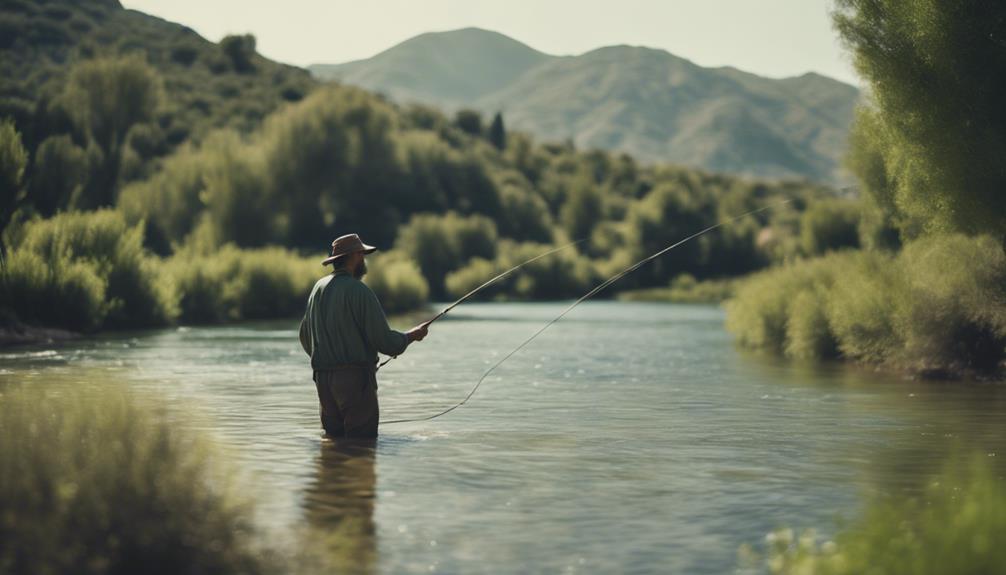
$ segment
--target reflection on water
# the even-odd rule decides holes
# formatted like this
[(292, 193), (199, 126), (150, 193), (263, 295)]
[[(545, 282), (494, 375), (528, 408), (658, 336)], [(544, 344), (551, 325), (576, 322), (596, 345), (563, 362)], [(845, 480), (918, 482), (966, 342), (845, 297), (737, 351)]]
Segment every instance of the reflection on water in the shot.
[[(1006, 387), (926, 382), (840, 365), (801, 366), (737, 352), (722, 326), (723, 312), (714, 307), (588, 301), (495, 371), (466, 406), (431, 422), (382, 426), (377, 446), (349, 447), (320, 440), (316, 391), (292, 321), (114, 335), (54, 348), (6, 350), (0, 356), (0, 381), (101, 383), (109, 370), (175, 404), (200, 407), (199, 427), (220, 439), (256, 486), (262, 520), (281, 531), (307, 522), (324, 530), (352, 529), (351, 548), (366, 569), (382, 573), (670, 572), (720, 574), (735, 570), (738, 545), (758, 542), (777, 526), (814, 527), (828, 534), (839, 515), (852, 516), (870, 493), (915, 491), (959, 445), (1006, 462)], [(386, 420), (430, 415), (462, 399), (484, 370), (564, 308), (564, 304), (467, 304), (433, 327), (428, 338), (380, 371), (380, 402)]]
[(376, 555), (376, 530), (374, 520), (374, 511), (376, 480), (376, 439), (323, 439), (320, 444), (320, 450), (315, 462), (315, 478), (305, 490), (302, 506), (307, 522), (311, 528), (324, 532), (336, 533), (350, 543), (342, 551), (348, 555), (347, 559), (358, 569), (354, 572), (369, 573), (374, 571)]

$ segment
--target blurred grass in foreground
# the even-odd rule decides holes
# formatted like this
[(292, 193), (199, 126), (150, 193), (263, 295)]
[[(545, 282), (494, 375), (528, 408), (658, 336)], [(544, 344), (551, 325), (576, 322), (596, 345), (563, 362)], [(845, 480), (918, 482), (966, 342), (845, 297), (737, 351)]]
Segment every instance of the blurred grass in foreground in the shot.
[(908, 575), (980, 575), (1006, 572), (1006, 547), (1001, 544), (1006, 532), (1006, 483), (993, 467), (988, 456), (979, 454), (969, 458), (954, 457), (919, 497), (878, 499), (870, 503), (860, 518), (852, 523), (832, 541), (820, 542), (814, 531), (808, 530), (796, 536), (792, 529), (782, 529), (768, 534), (768, 556), (761, 557), (748, 546), (741, 547), (741, 562), (757, 563), (763, 560), (771, 573), (781, 575)]
[(240, 492), (211, 445), (192, 432), (179, 415), (118, 387), (99, 391), (74, 384), (0, 386), (0, 573), (161, 574), (203, 573), (226, 574), (304, 573), (353, 571), (369, 559), (355, 552), (352, 524), (333, 529), (296, 528), (288, 535), (293, 544), (281, 547), (253, 522), (253, 503)]

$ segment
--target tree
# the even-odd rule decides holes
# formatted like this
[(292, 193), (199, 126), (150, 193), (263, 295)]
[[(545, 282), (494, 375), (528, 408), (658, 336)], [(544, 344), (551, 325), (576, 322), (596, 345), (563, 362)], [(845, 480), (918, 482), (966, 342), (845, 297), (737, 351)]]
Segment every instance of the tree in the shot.
[(161, 81), (155, 70), (138, 56), (112, 59), (97, 59), (79, 64), (71, 71), (64, 97), (73, 120), (97, 143), (104, 155), (99, 167), (92, 175), (78, 208), (90, 209), (114, 204), (118, 190), (118, 179), (126, 137), (133, 125), (152, 120), (161, 100)]
[(506, 147), (506, 132), (501, 112), (497, 112), (494, 117), (490, 126), (488, 135), (490, 142), (498, 149), (503, 151)]
[(58, 211), (67, 207), (73, 198), (81, 193), (89, 171), (89, 159), (86, 151), (73, 143), (69, 135), (50, 136), (44, 140), (35, 153), (31, 179), (28, 188), (28, 198), (34, 208), (43, 216), (50, 217)]
[(455, 116), (455, 125), (463, 131), (469, 134), (478, 136), (482, 134), (482, 118), (478, 111), (467, 109), (458, 110)]
[(20, 133), (16, 129), (13, 122), (7, 118), (0, 122), (0, 265), (6, 266), (6, 247), (3, 241), (3, 233), (11, 219), (12, 215), (23, 195), (21, 183), (27, 161), (27, 154), (23, 146)]
[(220, 42), (220, 46), (226, 56), (230, 59), (233, 69), (239, 73), (249, 73), (254, 72), (255, 67), (252, 61), (256, 51), (256, 38), (250, 34), (244, 35), (229, 35), (223, 38)]
[(941, 0), (839, 0), (834, 16), (835, 26), (853, 52), (855, 67), (869, 84), (874, 99), (875, 115), (861, 114), (858, 122), (876, 121), (879, 126), (869, 131), (884, 138), (881, 147), (888, 191), (867, 184), (866, 189), (883, 206), (883, 194), (889, 192), (897, 209), (903, 216), (923, 218), (929, 230), (956, 230), (971, 233), (991, 233), (1002, 236), (1006, 247), (1006, 165), (1006, 107), (1006, 4), (991, 1), (949, 2)]

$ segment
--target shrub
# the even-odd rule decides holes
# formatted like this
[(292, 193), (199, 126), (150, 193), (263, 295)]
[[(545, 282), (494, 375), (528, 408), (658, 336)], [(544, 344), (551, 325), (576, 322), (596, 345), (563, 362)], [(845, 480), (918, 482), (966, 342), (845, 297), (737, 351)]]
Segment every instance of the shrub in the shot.
[(209, 253), (196, 253), (192, 250), (182, 250), (167, 261), (165, 268), (168, 276), (176, 283), (181, 294), (181, 321), (188, 323), (209, 323), (227, 321), (294, 317), (302, 313), (312, 286), (324, 270), (317, 258), (304, 258), (281, 248), (242, 250), (228, 244), (218, 251)]
[(429, 293), (429, 287), (417, 264), (402, 252), (392, 251), (372, 256), (368, 264), (368, 273), (365, 280), (378, 297), (387, 313), (395, 313), (417, 309), (426, 303)]
[(834, 199), (814, 202), (802, 215), (800, 223), (800, 235), (803, 252), (807, 255), (819, 255), (843, 248), (859, 248), (859, 231), (861, 207), (858, 202)]
[(87, 331), (99, 328), (108, 311), (105, 301), (106, 282), (95, 273), (95, 267), (84, 262), (71, 262), (64, 260), (49, 262), (38, 254), (27, 250), (16, 250), (10, 257), (0, 280), (0, 301), (9, 306), (20, 321), (37, 324), (57, 326), (80, 331)]
[(957, 235), (927, 237), (908, 244), (898, 257), (878, 252), (844, 252), (791, 264), (758, 274), (743, 283), (736, 296), (727, 305), (728, 315), (727, 326), (741, 345), (769, 350), (792, 357), (809, 358), (829, 357), (835, 351), (847, 359), (890, 364), (933, 375), (993, 374), (1002, 368), (1006, 353), (1006, 259), (998, 242), (987, 236), (973, 238)]
[(445, 280), (448, 273), (461, 267), (473, 257), (492, 258), (496, 255), (497, 232), (495, 224), (488, 218), (481, 216), (464, 217), (448, 211), (445, 215), (421, 214), (414, 216), (407, 225), (402, 228), (396, 241), (396, 248), (403, 251), (418, 263), (434, 297), (442, 297), (445, 293)]
[(779, 575), (815, 574), (834, 575), (871, 573), (924, 575), (935, 574), (979, 575), (1006, 572), (1006, 548), (998, 544), (997, 536), (1006, 531), (1006, 488), (1001, 477), (984, 456), (975, 456), (969, 461), (958, 458), (950, 462), (944, 471), (932, 480), (923, 495), (911, 498), (897, 497), (875, 498), (868, 506), (864, 514), (836, 537), (834, 541), (819, 542), (813, 531), (807, 531), (797, 538), (790, 529), (776, 531), (768, 536), (770, 547), (766, 563), (771, 573)]
[(74, 386), (41, 385), (4, 387), (0, 410), (0, 511), (0, 571), (12, 573), (87, 573), (91, 574), (148, 573), (266, 573), (269, 559), (257, 543), (249, 505), (238, 498), (208, 445), (180, 430), (177, 419), (121, 390), (93, 391), (74, 382)]
[[(589, 259), (570, 248), (530, 263), (505, 278), (481, 294), (482, 299), (494, 297), (502, 299), (516, 300), (555, 299), (580, 296), (591, 288), (595, 278)], [(458, 297), (504, 271), (553, 249), (554, 246), (530, 243), (519, 244), (505, 240), (500, 249), (500, 257), (494, 262), (481, 258), (473, 258), (468, 265), (448, 275), (446, 279), (447, 288), (452, 296)]]
[[(161, 281), (155, 260), (142, 247), (142, 227), (128, 227), (121, 213), (109, 209), (86, 213), (65, 213), (48, 220), (37, 220), (26, 225), (15, 251), (18, 262), (5, 279), (10, 299), (6, 300), (20, 319), (76, 329), (89, 329), (100, 325), (108, 327), (143, 327), (169, 324), (177, 316), (177, 296), (172, 283)], [(60, 294), (73, 295), (73, 304), (45, 303)], [(99, 305), (93, 301), (99, 297), (108, 299)]]
[[(143, 327), (169, 324), (177, 314), (177, 297), (172, 283), (160, 281), (156, 263), (142, 247), (142, 226), (129, 227), (121, 213), (109, 209), (87, 213), (64, 213), (48, 220), (38, 220), (27, 225), (17, 249), (36, 253), (56, 273), (70, 263), (79, 262), (92, 267), (95, 275), (105, 282), (107, 303), (104, 325), (111, 327)], [(19, 315), (24, 308), (16, 305)]]

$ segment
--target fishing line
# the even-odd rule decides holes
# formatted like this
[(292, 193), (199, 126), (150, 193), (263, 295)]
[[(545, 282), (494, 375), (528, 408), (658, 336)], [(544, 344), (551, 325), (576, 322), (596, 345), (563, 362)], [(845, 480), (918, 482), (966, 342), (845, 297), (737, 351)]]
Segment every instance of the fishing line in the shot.
[(748, 216), (780, 206), (793, 201), (786, 200), (781, 202), (753, 210), (710, 226), (683, 239), (628, 267), (600, 284), (576, 300), (558, 315), (544, 325), (485, 371), (468, 394), (461, 401), (438, 413), (423, 418), (402, 419), (382, 422), (382, 424), (390, 424), (428, 421), (447, 414), (465, 404), (475, 393), (488, 376), (507, 360), (528, 345), (542, 333), (561, 319), (578, 305), (644, 265), (683, 244), (718, 228), (735, 222)]
[[(497, 275), (473, 289), (451, 304), (446, 307), (434, 317), (424, 324), (428, 326), (439, 319), (444, 316), (453, 309), (480, 291), (517, 270), (535, 261), (583, 242), (586, 239), (579, 239), (541, 254), (523, 262)], [(374, 370), (377, 371), (398, 356), (391, 356), (379, 364)]]

